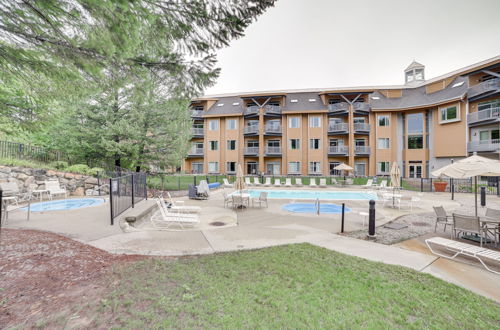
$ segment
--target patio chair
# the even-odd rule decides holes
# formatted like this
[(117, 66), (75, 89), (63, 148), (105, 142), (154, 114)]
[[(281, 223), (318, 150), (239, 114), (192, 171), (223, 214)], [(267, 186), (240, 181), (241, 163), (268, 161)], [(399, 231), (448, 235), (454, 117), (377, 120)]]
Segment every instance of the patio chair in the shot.
[(5, 205), (10, 204), (14, 204), (18, 206), (19, 201), (22, 196), (20, 193), (19, 187), (18, 187), (17, 183), (13, 182), (2, 182), (4, 183), (0, 183), (0, 188), (3, 192), (3, 196), (2, 201), (3, 201)]
[(387, 187), (387, 180), (382, 180), (378, 188), (379, 189), (386, 189)]
[(232, 207), (233, 200), (232, 196), (230, 196), (224, 191), (221, 193), (223, 194), (224, 204), (224, 208), (228, 207), (230, 204)]
[(49, 194), (49, 198), (52, 200), (53, 196), (60, 195), (64, 195), (64, 198), (67, 198), (67, 190), (63, 187), (60, 186), (59, 181), (56, 180), (52, 181), (45, 181), (45, 189), (48, 190)]
[(486, 210), (485, 217), (484, 217), (486, 221), (489, 219), (493, 220), (498, 222), (494, 223), (482, 222), (482, 225), (484, 229), (494, 237), (495, 241), (495, 246), (498, 246), (500, 233), (500, 221), (500, 210), (496, 209), (488, 208)]
[(309, 186), (312, 187), (317, 187), (316, 180), (316, 178), (310, 178), (310, 182)]
[(296, 178), (295, 181), (295, 186), (297, 187), (301, 187), (303, 186), (301, 178)]
[(189, 184), (188, 187), (188, 197), (191, 199), (203, 200), (207, 199), (207, 197), (203, 195), (198, 193), (198, 188), (192, 184)]
[(193, 214), (181, 213), (174, 213), (166, 211), (162, 206), (160, 201), (158, 198), (156, 201), (159, 210), (150, 218), (151, 223), (155, 228), (160, 229), (167, 229), (174, 225), (178, 225), (183, 229), (188, 226), (192, 227), (200, 222), (198, 215)]
[(229, 183), (229, 182), (227, 178), (223, 178), (223, 187), (228, 188), (232, 188), (233, 186), (233, 184)]
[(251, 182), (250, 177), (245, 177), (245, 184), (248, 186), (252, 186), (253, 184)]
[(232, 200), (233, 208), (237, 208), (240, 209), (247, 206), (249, 205), (246, 205), (245, 200), (242, 196), (236, 195), (232, 195)]
[(479, 217), (473, 216), (464, 215), (453, 213), (452, 218), (453, 216), (453, 233), (457, 239), (460, 233), (468, 233), (477, 234), (480, 239), (480, 246), (482, 247), (484, 237), (483, 234), (486, 235), (486, 231), (481, 226)]
[(261, 184), (258, 177), (254, 177), (254, 180), (253, 185), (256, 186), (260, 186)]
[(435, 231), (433, 232), (436, 232), (438, 224), (443, 222), (444, 226), (444, 230), (446, 233), (446, 228), (449, 224), (449, 226), (453, 226), (453, 223), (452, 216), (448, 215), (447, 214), (445, 210), (442, 206), (434, 206), (433, 208), (436, 214)]
[(287, 187), (292, 187), (291, 178), (286, 178), (284, 186)]
[(320, 180), (319, 187), (324, 188), (328, 187), (327, 186), (326, 178), (320, 178)]
[(260, 197), (254, 198), (252, 200), (252, 205), (253, 207), (254, 203), (259, 203), (259, 207), (262, 207), (262, 205), (264, 202), (267, 208), (268, 206), (268, 199), (267, 201), (268, 192), (261, 192), (259, 196)]
[(264, 186), (267, 187), (271, 186), (271, 179), (270, 177), (266, 177), (265, 180)]
[(373, 179), (368, 179), (365, 185), (361, 186), (366, 189), (369, 188), (373, 188)]
[(382, 206), (385, 207), (386, 205), (393, 206), (397, 206), (400, 210), (401, 206), (401, 198), (397, 197), (390, 193), (386, 193), (382, 194)]
[[(187, 206), (183, 205), (183, 201), (181, 201), (182, 203), (174, 201), (172, 197), (168, 191), (167, 194), (169, 201), (170, 205), (171, 203), (170, 210), (176, 212), (197, 213), (201, 211), (201, 208), (198, 206)], [(168, 210), (167, 205), (166, 207), (165, 202), (162, 194), (160, 194), (159, 198), (163, 207)]]
[(275, 179), (274, 184), (275, 187), (281, 187), (281, 183), (280, 179)]

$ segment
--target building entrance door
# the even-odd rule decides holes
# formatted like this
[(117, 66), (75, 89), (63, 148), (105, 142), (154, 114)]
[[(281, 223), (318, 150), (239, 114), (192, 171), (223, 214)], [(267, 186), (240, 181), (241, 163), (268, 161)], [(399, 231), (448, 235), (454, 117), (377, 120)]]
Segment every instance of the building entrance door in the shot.
[(410, 165), (409, 168), (409, 178), (421, 178), (422, 176), (422, 165)]

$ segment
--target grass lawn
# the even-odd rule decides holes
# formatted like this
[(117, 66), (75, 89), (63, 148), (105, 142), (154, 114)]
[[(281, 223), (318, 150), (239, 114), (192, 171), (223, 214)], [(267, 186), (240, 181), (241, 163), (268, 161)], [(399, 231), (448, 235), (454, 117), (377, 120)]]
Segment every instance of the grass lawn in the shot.
[[(385, 328), (494, 328), (500, 325), (500, 305), (466, 290), (428, 275), (400, 267), (377, 263), (341, 254), (307, 244), (300, 244), (266, 249), (178, 259), (172, 260), (153, 258), (116, 268), (109, 279), (107, 292), (101, 299), (67, 313), (90, 321), (89, 327), (150, 328)], [(59, 315), (59, 320), (68, 319), (71, 315)]]

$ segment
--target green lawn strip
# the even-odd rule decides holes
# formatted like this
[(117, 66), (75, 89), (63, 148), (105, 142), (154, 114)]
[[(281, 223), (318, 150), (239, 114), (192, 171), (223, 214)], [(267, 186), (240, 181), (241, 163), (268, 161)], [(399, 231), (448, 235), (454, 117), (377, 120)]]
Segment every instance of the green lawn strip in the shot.
[(101, 302), (92, 318), (105, 326), (132, 328), (310, 328), (428, 328), (493, 328), (500, 324), (500, 306), (492, 301), (461, 288), (425, 274), (401, 267), (372, 262), (334, 252), (307, 244), (301, 244), (250, 251), (229, 253), (176, 260), (150, 259), (115, 270), (120, 283)]

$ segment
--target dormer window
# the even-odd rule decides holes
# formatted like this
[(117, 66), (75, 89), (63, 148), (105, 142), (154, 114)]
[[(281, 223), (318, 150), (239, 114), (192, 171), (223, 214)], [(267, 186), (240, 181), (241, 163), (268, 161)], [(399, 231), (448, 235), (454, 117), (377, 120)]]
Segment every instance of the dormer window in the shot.
[(419, 81), (424, 81), (425, 79), (425, 74), (424, 70), (425, 66), (415, 61), (413, 61), (405, 70), (405, 82), (406, 84)]

